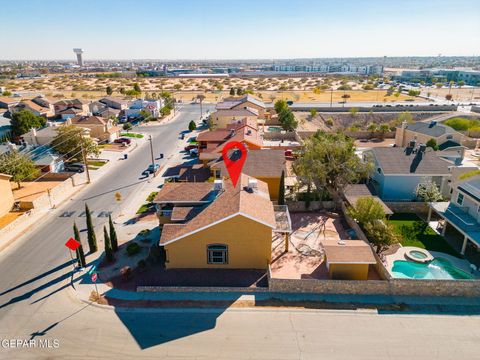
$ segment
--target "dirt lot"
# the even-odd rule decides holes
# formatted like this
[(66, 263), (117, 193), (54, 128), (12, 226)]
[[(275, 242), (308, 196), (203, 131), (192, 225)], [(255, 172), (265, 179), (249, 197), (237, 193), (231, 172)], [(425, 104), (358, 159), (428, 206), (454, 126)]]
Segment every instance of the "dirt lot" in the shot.
[(44, 78), (34, 79), (21, 79), (1, 81), (0, 84), (13, 92), (22, 91), (36, 93), (42, 93), (48, 97), (59, 98), (73, 98), (96, 99), (106, 95), (105, 90), (108, 85), (114, 89), (114, 96), (121, 96), (119, 88), (130, 89), (136, 81), (144, 92), (158, 93), (164, 90), (174, 92), (176, 98), (184, 102), (191, 101), (199, 94), (204, 94), (207, 102), (215, 102), (224, 97), (229, 96), (230, 88), (252, 89), (256, 95), (262, 98), (267, 103), (281, 98), (299, 102), (329, 102), (332, 96), (334, 102), (342, 101), (342, 95), (350, 95), (349, 101), (380, 101), (391, 102), (409, 100), (416, 101), (417, 99), (402, 94), (397, 97), (392, 95), (386, 96), (386, 90), (361, 90), (368, 80), (364, 79), (358, 79), (354, 81), (343, 80), (343, 85), (349, 85), (353, 91), (341, 91), (318, 90), (319, 85), (335, 89), (342, 85), (341, 79), (328, 77), (324, 78), (211, 78), (140, 78), (74, 78), (69, 75), (50, 75)]
[[(347, 129), (353, 126), (357, 127), (360, 130), (367, 130), (367, 128), (370, 123), (374, 123), (378, 125), (385, 123), (389, 124), (392, 128), (398, 125), (398, 121), (399, 113), (358, 113), (354, 114), (326, 113), (318, 113), (313, 119), (309, 112), (294, 112), (295, 116), (299, 123), (299, 131), (315, 131), (319, 129), (327, 131), (333, 131)], [(441, 113), (410, 113), (414, 122), (426, 119), (433, 116), (439, 115)]]
[(41, 196), (46, 192), (54, 188), (64, 181), (39, 181), (37, 182), (21, 182), (21, 189), (16, 189), (16, 184), (12, 185), (13, 189), (13, 194), (16, 201), (32, 201)]

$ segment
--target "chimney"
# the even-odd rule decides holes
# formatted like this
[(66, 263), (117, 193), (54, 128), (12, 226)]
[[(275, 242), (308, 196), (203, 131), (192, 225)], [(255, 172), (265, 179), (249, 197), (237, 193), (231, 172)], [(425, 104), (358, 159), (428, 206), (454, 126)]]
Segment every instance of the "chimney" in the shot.
[(257, 180), (253, 178), (249, 178), (248, 181), (248, 188), (252, 190), (256, 190), (258, 187), (258, 185)]
[(223, 180), (221, 179), (217, 179), (215, 180), (214, 181), (214, 188), (213, 186), (214, 191), (221, 191), (223, 188)]
[(426, 149), (426, 145), (424, 144), (419, 144), (419, 147), (418, 152), (420, 153), (424, 153)]
[(405, 132), (407, 125), (407, 121), (403, 121), (401, 125), (401, 127), (396, 129), (395, 141), (395, 145), (399, 147), (401, 147), (405, 146), (404, 140), (405, 136)]

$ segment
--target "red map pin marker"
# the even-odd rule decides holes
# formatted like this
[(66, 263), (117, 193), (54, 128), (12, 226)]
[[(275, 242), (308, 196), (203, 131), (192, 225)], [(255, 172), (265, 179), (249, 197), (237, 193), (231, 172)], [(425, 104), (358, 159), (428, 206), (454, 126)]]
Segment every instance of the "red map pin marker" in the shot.
[[(222, 151), (222, 156), (227, 169), (231, 179), (235, 188), (237, 183), (247, 156), (247, 150), (244, 144), (240, 142), (234, 141), (230, 141), (225, 144)], [(238, 150), (229, 157), (229, 150)]]

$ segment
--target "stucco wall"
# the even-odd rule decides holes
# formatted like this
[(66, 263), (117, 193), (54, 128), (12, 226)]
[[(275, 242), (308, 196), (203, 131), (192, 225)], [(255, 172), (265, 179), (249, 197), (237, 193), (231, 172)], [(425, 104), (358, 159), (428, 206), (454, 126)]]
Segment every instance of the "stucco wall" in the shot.
[[(230, 219), (165, 246), (167, 254), (167, 260), (166, 264), (167, 268), (228, 268), (239, 269), (243, 268), (254, 269), (263, 269), (267, 268), (271, 258), (271, 253), (272, 231), (269, 227), (239, 215)], [(224, 244), (228, 245), (228, 264), (222, 265), (207, 264), (207, 246), (211, 244)]]
[[(329, 264), (329, 274), (331, 279), (336, 279), (340, 280), (344, 279), (357, 280), (368, 280), (368, 274), (369, 264)], [(328, 257), (327, 260), (328, 263)]]
[(270, 199), (273, 200), (278, 200), (280, 183), (280, 176), (278, 177), (257, 177), (258, 180), (262, 181), (267, 183), (269, 191)]
[(9, 179), (5, 178), (0, 178), (0, 216), (2, 216), (9, 212), (12, 207), (14, 202), (14, 198), (12, 193), (11, 186)]
[(226, 128), (228, 124), (229, 125), (233, 123), (232, 122), (244, 119), (256, 121), (257, 117), (257, 116), (254, 115), (250, 116), (219, 116), (215, 114), (217, 114), (216, 112), (211, 115), (212, 123), (212, 125), (216, 128)]
[(310, 205), (307, 209), (305, 201), (286, 201), (286, 205), (288, 206), (290, 212), (303, 212), (307, 211), (328, 210), (332, 210), (334, 207), (334, 202), (332, 201), (312, 201), (311, 200)]

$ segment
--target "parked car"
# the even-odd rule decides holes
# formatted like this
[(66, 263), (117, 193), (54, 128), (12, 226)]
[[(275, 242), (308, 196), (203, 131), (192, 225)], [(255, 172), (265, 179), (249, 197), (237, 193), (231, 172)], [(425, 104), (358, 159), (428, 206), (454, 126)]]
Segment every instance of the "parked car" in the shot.
[(147, 172), (150, 173), (155, 173), (159, 168), (160, 167), (159, 164), (155, 163), (156, 164), (150, 164), (147, 169)]
[(114, 140), (114, 143), (122, 144), (124, 143), (128, 145), (132, 144), (131, 143), (131, 139), (125, 138), (118, 138)]
[(84, 164), (80, 163), (65, 163), (64, 166), (64, 170), (68, 172), (73, 172), (82, 173), (85, 171), (85, 167)]
[(293, 153), (291, 149), (287, 149), (286, 151), (285, 149), (285, 156), (288, 157), (292, 157), (293, 155)]
[(189, 152), (194, 149), (196, 149), (198, 145), (191, 144), (184, 147), (185, 152), (186, 151)]

